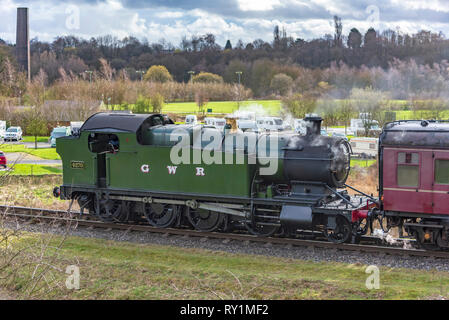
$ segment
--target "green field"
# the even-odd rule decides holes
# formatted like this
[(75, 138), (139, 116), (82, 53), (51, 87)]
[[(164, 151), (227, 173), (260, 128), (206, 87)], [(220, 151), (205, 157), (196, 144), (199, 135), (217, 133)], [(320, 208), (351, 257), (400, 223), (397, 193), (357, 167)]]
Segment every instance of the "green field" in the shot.
[[(61, 237), (57, 236), (50, 240), (48, 235), (26, 234), (13, 242), (11, 246), (14, 251), (28, 246), (29, 257), (42, 255), (50, 259), (52, 268), (46, 268), (45, 262), (38, 267), (19, 256), (16, 268), (20, 269), (18, 276), (12, 280), (5, 277), (14, 271), (14, 265), (4, 269), (0, 268), (0, 279), (6, 279), (10, 281), (0, 280), (0, 286), (14, 297), (49, 299), (259, 299), (424, 299), (442, 295), (447, 296), (449, 273), (430, 270), (425, 272), (417, 270), (380, 267), (380, 288), (371, 290), (366, 288), (366, 266), (361, 264), (347, 264), (332, 262), (314, 262), (292, 259), (228, 253), (197, 249), (109, 241), (91, 238), (68, 237), (62, 244), (61, 249), (55, 249), (61, 242)], [(75, 265), (79, 267), (80, 275), (80, 290), (69, 290), (65, 286), (67, 275), (65, 271), (68, 265)], [(29, 295), (32, 272), (41, 272), (47, 269), (46, 278), (52, 280), (48, 286), (43, 283), (36, 285), (36, 290)], [(42, 252), (42, 243), (48, 242), (50, 250)]]
[[(255, 110), (259, 109), (263, 110), (269, 114), (274, 116), (278, 115), (281, 109), (281, 100), (251, 100), (247, 101), (240, 102), (240, 108), (244, 109), (248, 109)], [(162, 113), (175, 113), (186, 114), (190, 113), (194, 114), (199, 112), (198, 105), (194, 102), (180, 102), (178, 103), (166, 103), (162, 110)], [(222, 101), (218, 102), (210, 102), (203, 108), (206, 113), (208, 109), (212, 109), (212, 113), (225, 114), (230, 114), (234, 112), (239, 109), (239, 103), (234, 101)], [(114, 107), (117, 109), (118, 105)]]
[(15, 164), (9, 167), (12, 169), (9, 171), (0, 171), (0, 177), (5, 175), (32, 176), (53, 175), (58, 174), (62, 174), (62, 170), (61, 166), (53, 165), (46, 165), (24, 164)]
[(354, 166), (363, 167), (369, 167), (375, 164), (377, 160), (369, 160), (355, 159), (351, 159), (351, 167), (356, 167)]
[[(38, 136), (37, 138), (37, 142), (46, 143), (48, 142), (50, 137), (46, 136)], [(31, 136), (24, 136), (22, 141), (25, 142), (35, 142), (35, 137)]]

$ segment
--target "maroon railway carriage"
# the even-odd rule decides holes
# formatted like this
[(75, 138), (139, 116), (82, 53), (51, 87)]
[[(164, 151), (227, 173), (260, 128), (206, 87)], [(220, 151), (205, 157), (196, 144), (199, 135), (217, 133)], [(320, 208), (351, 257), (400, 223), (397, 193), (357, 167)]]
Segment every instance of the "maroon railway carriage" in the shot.
[(424, 248), (449, 248), (449, 123), (437, 121), (397, 121), (386, 125), (380, 137), (379, 146), (379, 181), (381, 205), (380, 212), (387, 221), (387, 229), (398, 226), (401, 234), (404, 229), (409, 235), (413, 235)]

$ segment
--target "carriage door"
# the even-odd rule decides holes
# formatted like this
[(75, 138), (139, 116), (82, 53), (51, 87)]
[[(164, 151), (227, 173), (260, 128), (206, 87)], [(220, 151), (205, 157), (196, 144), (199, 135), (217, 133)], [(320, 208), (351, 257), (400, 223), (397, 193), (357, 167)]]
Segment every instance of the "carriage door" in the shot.
[(433, 151), (433, 172), (432, 179), (433, 177), (432, 194), (432, 201), (433, 213), (438, 214), (449, 214), (449, 152), (443, 151)]

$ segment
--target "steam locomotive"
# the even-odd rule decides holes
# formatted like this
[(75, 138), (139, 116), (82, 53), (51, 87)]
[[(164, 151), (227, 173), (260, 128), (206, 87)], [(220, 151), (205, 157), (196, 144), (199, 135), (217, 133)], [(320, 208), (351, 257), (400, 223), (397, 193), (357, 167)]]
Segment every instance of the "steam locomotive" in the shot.
[[(428, 121), (421, 132), (415, 123), (395, 123), (388, 125), (381, 137), (380, 158), (380, 199), (365, 194), (346, 184), (350, 169), (351, 146), (344, 139), (320, 135), (322, 118), (307, 117), (307, 135), (268, 133), (260, 134), (238, 131), (232, 118), (223, 132), (207, 126), (176, 125), (167, 116), (159, 114), (148, 115), (130, 114), (98, 113), (89, 118), (76, 136), (58, 138), (57, 151), (63, 162), (63, 185), (54, 189), (54, 195), (64, 200), (78, 201), (82, 213), (86, 210), (104, 221), (125, 223), (145, 220), (153, 226), (162, 228), (190, 226), (200, 231), (217, 231), (246, 230), (257, 236), (319, 234), (336, 243), (357, 242), (372, 226), (373, 221), (378, 220), (383, 228), (399, 227), (418, 239), (420, 243), (443, 247), (447, 241), (447, 227), (445, 223), (449, 209), (440, 204), (430, 206), (421, 204), (422, 197), (403, 206), (396, 204), (394, 200), (403, 189), (414, 190), (415, 186), (394, 187), (391, 173), (392, 161), (396, 158), (401, 178), (410, 185), (415, 174), (413, 166), (419, 166), (424, 160), (421, 147), (439, 147), (431, 143), (444, 140), (444, 130), (435, 140), (423, 138), (426, 134), (437, 135), (432, 130), (445, 125)], [(404, 140), (414, 144), (417, 133), (429, 145), (421, 146), (402, 144), (400, 136), (408, 136), (407, 129), (413, 130), (415, 136)], [(441, 192), (432, 194), (436, 201), (444, 201), (446, 196)], [(438, 162), (438, 170), (445, 168), (446, 162)], [(357, 195), (349, 195), (348, 189), (354, 190)]]

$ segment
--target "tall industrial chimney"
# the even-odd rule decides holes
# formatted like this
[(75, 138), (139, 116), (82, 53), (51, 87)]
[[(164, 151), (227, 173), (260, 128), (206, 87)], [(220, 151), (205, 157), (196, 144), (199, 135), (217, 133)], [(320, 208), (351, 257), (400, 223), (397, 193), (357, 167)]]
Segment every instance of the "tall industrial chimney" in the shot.
[(27, 73), (28, 80), (30, 81), (31, 76), (30, 71), (30, 52), (29, 29), (29, 23), (28, 8), (17, 8), (17, 22), (16, 45), (16, 52), (17, 60), (21, 69)]

